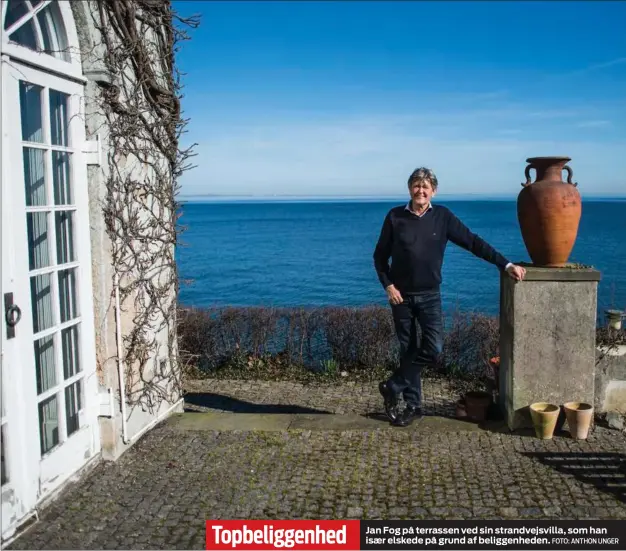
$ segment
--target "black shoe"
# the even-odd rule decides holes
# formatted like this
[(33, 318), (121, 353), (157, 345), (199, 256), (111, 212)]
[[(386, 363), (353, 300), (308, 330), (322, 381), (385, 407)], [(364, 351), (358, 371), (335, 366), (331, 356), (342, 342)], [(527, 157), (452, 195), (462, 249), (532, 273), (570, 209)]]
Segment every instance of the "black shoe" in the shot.
[(379, 391), (382, 396), (384, 400), (384, 406), (386, 414), (393, 423), (396, 419), (398, 414), (397, 409), (398, 401), (397, 396), (389, 387), (387, 381), (381, 381), (379, 384)]
[(423, 416), (421, 408), (414, 408), (407, 406), (404, 410), (392, 423), (394, 426), (405, 427), (409, 425), (413, 422), (422, 418)]

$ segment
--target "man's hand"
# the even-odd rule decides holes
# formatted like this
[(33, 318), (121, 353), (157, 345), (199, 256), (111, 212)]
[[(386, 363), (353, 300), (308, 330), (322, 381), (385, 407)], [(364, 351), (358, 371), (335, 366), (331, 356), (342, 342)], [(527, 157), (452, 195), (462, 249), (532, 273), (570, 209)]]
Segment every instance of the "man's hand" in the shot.
[(400, 293), (392, 283), (385, 289), (387, 293), (388, 299), (391, 304), (396, 305), (403, 303), (403, 298)]
[(526, 270), (523, 267), (512, 264), (511, 264), (506, 271), (512, 278), (518, 281), (519, 281), (523, 280), (526, 274)]

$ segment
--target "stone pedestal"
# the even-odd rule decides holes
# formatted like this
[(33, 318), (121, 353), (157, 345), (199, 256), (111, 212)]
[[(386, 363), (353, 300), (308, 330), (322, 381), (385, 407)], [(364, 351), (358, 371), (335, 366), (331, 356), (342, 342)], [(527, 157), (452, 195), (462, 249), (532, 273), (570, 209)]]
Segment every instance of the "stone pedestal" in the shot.
[(510, 430), (532, 427), (528, 406), (535, 402), (548, 402), (561, 406), (568, 401), (582, 401), (594, 404), (595, 342), (597, 302), (597, 285), (601, 273), (591, 268), (542, 268), (526, 266), (527, 274), (524, 281), (518, 283), (505, 273), (501, 275), (500, 299), (500, 400)]

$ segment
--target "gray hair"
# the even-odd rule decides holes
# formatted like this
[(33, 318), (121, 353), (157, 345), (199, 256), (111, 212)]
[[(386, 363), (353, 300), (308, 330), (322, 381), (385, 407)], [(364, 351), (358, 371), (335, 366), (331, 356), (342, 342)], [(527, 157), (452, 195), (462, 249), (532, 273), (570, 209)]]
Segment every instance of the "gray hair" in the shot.
[(434, 190), (436, 190), (438, 186), (438, 181), (434, 173), (431, 169), (424, 167), (420, 167), (413, 171), (408, 180), (408, 187), (411, 187), (412, 184), (417, 181), (428, 181), (431, 185)]

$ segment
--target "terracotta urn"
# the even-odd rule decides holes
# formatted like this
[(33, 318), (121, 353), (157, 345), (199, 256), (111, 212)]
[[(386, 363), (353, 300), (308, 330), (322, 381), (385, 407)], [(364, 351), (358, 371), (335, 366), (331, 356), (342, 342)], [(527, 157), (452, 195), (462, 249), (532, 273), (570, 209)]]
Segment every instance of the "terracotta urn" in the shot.
[[(582, 209), (581, 198), (576, 186), (572, 181), (573, 172), (567, 164), (571, 159), (567, 157), (534, 157), (527, 159), (528, 164), (525, 170), (526, 182), (522, 184), (523, 188), (518, 196), (517, 203), (518, 220), (525, 245), (533, 264), (537, 266), (558, 267), (566, 265), (576, 240)], [(530, 169), (536, 170), (536, 181), (531, 183)], [(568, 174), (567, 181), (563, 182), (561, 174), (564, 169)]]

